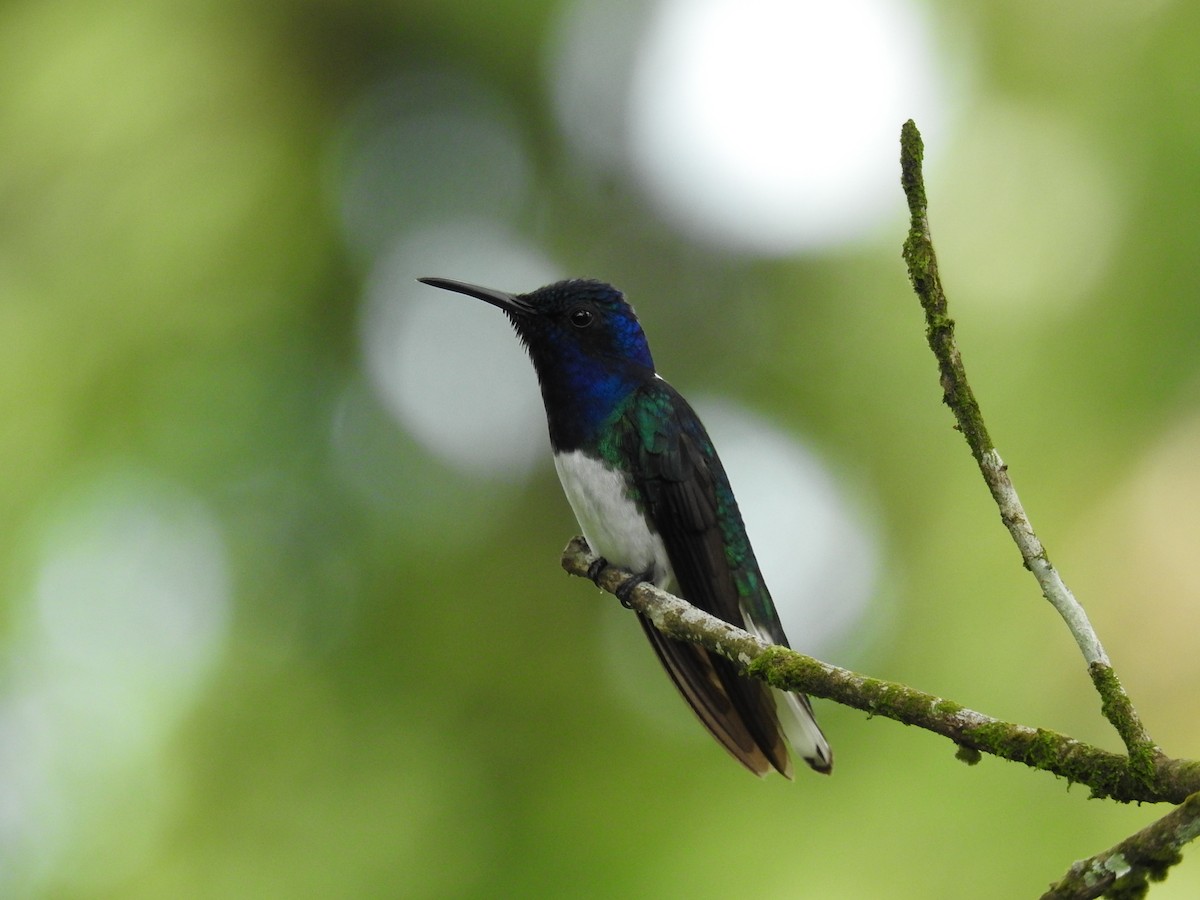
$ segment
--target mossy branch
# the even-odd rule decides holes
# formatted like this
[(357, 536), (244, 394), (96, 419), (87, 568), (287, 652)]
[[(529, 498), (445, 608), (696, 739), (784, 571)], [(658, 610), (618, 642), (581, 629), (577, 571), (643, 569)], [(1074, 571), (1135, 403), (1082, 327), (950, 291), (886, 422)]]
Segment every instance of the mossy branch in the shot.
[(901, 130), (901, 180), (911, 214), (910, 229), (902, 251), (911, 281), (925, 314), (927, 340), (938, 362), (944, 403), (951, 409), (999, 509), (1002, 521), (1019, 549), (1025, 565), (1036, 578), (1045, 597), (1060, 614), (1080, 648), (1101, 699), (1101, 711), (1118, 732), (1138, 770), (1148, 775), (1161, 751), (1153, 743), (1115, 673), (1101, 643), (1084, 610), (1052, 564), (1021, 503), (1008, 472), (987, 431), (978, 402), (970, 386), (955, 338), (955, 324), (948, 314), (948, 305), (940, 277), (927, 214), (927, 199), (923, 178), (923, 141), (912, 119)]
[(1111, 897), (1132, 898), (1144, 896), (1151, 881), (1162, 881), (1171, 867), (1181, 861), (1181, 850), (1189, 842), (1200, 836), (1200, 793), (1194, 793), (1168, 814), (1104, 852), (1073, 864), (1065, 876), (1042, 896), (1041, 900), (1088, 900), (1106, 895)]
[[(1101, 701), (1101, 711), (1121, 737), (1129, 754), (1118, 771), (1152, 790), (1163, 771), (1188, 772), (1182, 783), (1190, 782), (1200, 763), (1168, 760), (1151, 739), (1116, 674), (1084, 610), (1052, 564), (1019, 499), (1007, 468), (988, 434), (978, 402), (968, 382), (941, 281), (931, 235), (922, 170), (923, 142), (913, 121), (907, 121), (901, 131), (901, 180), (910, 211), (910, 229), (902, 250), (911, 281), (924, 311), (928, 344), (937, 359), (944, 401), (951, 409), (1024, 562), (1038, 582), (1044, 596), (1060, 614), (1080, 648)], [(1077, 864), (1044, 898), (1143, 897), (1151, 880), (1161, 880), (1180, 859), (1180, 847), (1200, 835), (1200, 799), (1189, 787), (1187, 798), (1169, 797), (1181, 805), (1166, 816), (1107, 851)], [(1102, 760), (1092, 760), (1107, 771)]]
[[(972, 762), (984, 753), (1030, 766), (1088, 786), (1093, 796), (1127, 802), (1180, 802), (1200, 789), (1200, 762), (1156, 757), (1149, 773), (1142, 772), (1130, 759), (1047, 730), (1000, 721), (945, 699), (900, 684), (873, 678), (834, 666), (781, 646), (774, 646), (651, 585), (641, 584), (626, 597), (630, 606), (647, 617), (656, 628), (672, 638), (696, 643), (732, 661), (742, 672), (783, 690), (797, 691), (940, 734), (955, 742), (962, 757)], [(598, 560), (582, 537), (575, 537), (564, 550), (561, 563), (568, 574), (593, 579), (599, 588), (614, 594), (633, 574), (611, 565), (592, 571)]]

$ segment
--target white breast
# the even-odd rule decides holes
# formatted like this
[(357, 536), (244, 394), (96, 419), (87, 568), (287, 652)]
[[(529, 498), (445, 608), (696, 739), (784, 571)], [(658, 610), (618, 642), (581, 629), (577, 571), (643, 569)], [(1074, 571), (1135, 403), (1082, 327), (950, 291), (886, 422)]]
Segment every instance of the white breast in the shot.
[(601, 461), (587, 456), (579, 450), (555, 455), (555, 465), (565, 493), (587, 541), (593, 550), (611, 563), (638, 574), (647, 573), (656, 585), (664, 588), (674, 580), (663, 542), (657, 532), (651, 530), (642, 514), (626, 493), (624, 475)]

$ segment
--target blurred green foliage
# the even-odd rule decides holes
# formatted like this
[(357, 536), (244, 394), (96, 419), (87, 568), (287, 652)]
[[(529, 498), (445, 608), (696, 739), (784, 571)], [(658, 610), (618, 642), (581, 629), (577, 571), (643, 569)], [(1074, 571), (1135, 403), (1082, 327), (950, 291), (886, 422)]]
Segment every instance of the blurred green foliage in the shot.
[[(355, 319), (364, 273), (339, 236), (333, 168), (339, 126), (357, 97), (379, 79), (436, 66), (487, 83), (506, 100), (534, 161), (536, 195), (520, 226), (568, 270), (605, 276), (629, 289), (675, 385), (729, 394), (813, 441), (872, 495), (888, 569), (872, 624), (835, 661), (937, 692), (988, 713), (1114, 746), (1073, 645), (1022, 570), (945, 410), (898, 254), (904, 225), (898, 184), (896, 227), (875, 241), (825, 256), (755, 263), (691, 247), (661, 227), (630, 185), (584, 177), (555, 130), (543, 80), (555, 4), (437, 2), (95, 3), (29, 0), (0, 5), (0, 514), (7, 700), (0, 716), (6, 746), (26, 739), (10, 724), (50, 517), (109, 471), (144, 471), (184, 489), (220, 523), (233, 587), (228, 633), (198, 692), (179, 697), (178, 724), (108, 791), (88, 740), (72, 748), (78, 777), (47, 785), (9, 783), (0, 809), (0, 889), (8, 896), (100, 897), (791, 896), (1033, 897), (1075, 860), (1113, 844), (1157, 812), (1086, 802), (1084, 792), (994, 759), (968, 769), (944, 741), (822, 703), (819, 713), (839, 759), (833, 778), (754, 782), (710, 743), (647, 660), (643, 692), (663, 723), (637, 716), (612, 689), (601, 634), (614, 629), (639, 654), (637, 628), (609, 602), (559, 573), (555, 556), (575, 529), (547, 463), (525, 487), (475, 480), (430, 457), (377, 405), (360, 372)], [(1107, 2), (934, 4), (932, 21), (969, 41), (975, 77), (952, 142), (930, 167), (931, 215), (963, 352), (990, 427), (1051, 554), (1088, 608), (1152, 734), (1173, 754), (1198, 756), (1195, 575), (1185, 554), (1200, 535), (1197, 403), (1200, 6)], [(357, 489), (335, 458), (334, 420), (350, 409), (374, 469)], [(1103, 240), (1055, 204), (1063, 180), (1102, 196)], [(1009, 170), (1005, 146), (1050, 139), (1057, 171)], [(1037, 263), (1029, 298), (997, 303), (986, 287)], [(1072, 282), (1055, 247), (1062, 236), (1066, 265), (1100, 270), (1069, 303), (1037, 292)], [(1188, 859), (1154, 897), (1195, 897), (1200, 870)], [(996, 190), (1006, 179), (1046, 186), (1050, 200)], [(1071, 147), (1086, 146), (1090, 169), (1074, 183)]]

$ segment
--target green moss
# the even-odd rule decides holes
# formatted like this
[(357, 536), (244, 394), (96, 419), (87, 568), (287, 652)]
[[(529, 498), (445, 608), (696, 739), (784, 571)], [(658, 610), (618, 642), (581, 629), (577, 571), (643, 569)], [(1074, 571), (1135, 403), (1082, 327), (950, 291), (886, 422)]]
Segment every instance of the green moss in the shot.
[(982, 755), (980, 751), (975, 748), (959, 745), (955, 753), (956, 758), (970, 766), (976, 765), (982, 760)]
[(1002, 723), (990, 723), (967, 729), (966, 736), (970, 738), (973, 744), (985, 752), (995, 755), (1001, 754), (1002, 748), (1007, 746), (1010, 741), (1011, 729)]
[(932, 710), (939, 716), (955, 716), (959, 714), (963, 711), (964, 707), (960, 704), (945, 699), (937, 701)]
[(1089, 672), (1101, 699), (1102, 713), (1114, 726), (1129, 750), (1129, 767), (1132, 774), (1148, 787), (1153, 783), (1159, 751), (1147, 738), (1140, 721), (1112, 667), (1099, 663), (1089, 665)]
[(747, 667), (747, 674), (764, 680), (772, 686), (784, 690), (795, 690), (798, 683), (824, 673), (824, 669), (817, 663), (793, 653), (785, 648), (771, 647), (757, 656)]
[(910, 207), (922, 210), (926, 207), (927, 203), (921, 170), (924, 152), (923, 140), (914, 122), (910, 119), (903, 124), (900, 137), (901, 153), (901, 176), (902, 186), (909, 199)]
[(1103, 894), (1104, 900), (1141, 900), (1148, 895), (1149, 885), (1145, 875), (1140, 871), (1134, 871), (1118, 879), (1110, 889)]
[[(1065, 778), (1069, 785), (1077, 782), (1089, 786), (1092, 798), (1111, 798), (1119, 801), (1167, 799), (1175, 788), (1163, 788), (1160, 752), (1149, 743), (1130, 758), (1100, 750), (1048, 729), (1032, 729), (1002, 722), (962, 725), (964, 706), (883, 680), (833, 671), (821, 663), (783, 648), (772, 648), (759, 653), (748, 666), (746, 673), (782, 690), (802, 690), (867, 712), (941, 733), (959, 744), (958, 759), (973, 765), (983, 752)], [(1194, 783), (1200, 763), (1174, 768), (1169, 781), (1183, 785)], [(1136, 714), (1130, 721), (1136, 725)]]

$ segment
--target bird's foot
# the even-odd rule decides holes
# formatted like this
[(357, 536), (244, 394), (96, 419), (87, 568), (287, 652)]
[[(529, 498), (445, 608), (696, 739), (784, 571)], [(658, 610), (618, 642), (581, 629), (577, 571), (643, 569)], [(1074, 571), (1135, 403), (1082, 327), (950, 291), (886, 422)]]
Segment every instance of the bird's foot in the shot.
[[(633, 591), (641, 584), (651, 581), (649, 573), (634, 574), (620, 584), (614, 592), (623, 607), (632, 610), (631, 596)], [(587, 572), (587, 577), (600, 588), (599, 580), (605, 569), (609, 567), (609, 562), (603, 557), (596, 557), (588, 567)]]
[(623, 607), (629, 609), (633, 608), (631, 601), (632, 592), (640, 585), (649, 581), (648, 575), (644, 574), (638, 574), (632, 576), (624, 581), (614, 592)]
[(599, 586), (598, 581), (604, 569), (608, 568), (609, 562), (603, 557), (597, 557), (589, 566), (587, 570), (587, 577)]

